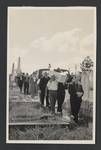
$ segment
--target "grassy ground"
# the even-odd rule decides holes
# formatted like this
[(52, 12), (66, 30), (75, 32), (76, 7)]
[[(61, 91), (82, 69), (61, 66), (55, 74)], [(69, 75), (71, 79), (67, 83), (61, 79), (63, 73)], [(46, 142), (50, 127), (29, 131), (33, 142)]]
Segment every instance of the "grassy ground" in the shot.
[[(10, 98), (9, 96), (9, 120), (10, 124), (11, 122), (15, 123), (20, 122), (36, 122), (36, 123), (40, 122), (39, 118), (43, 115), (45, 114), (49, 114), (50, 113), (49, 110), (45, 109), (41, 109), (38, 97), (35, 99), (31, 99), (30, 95), (26, 96), (23, 95), (25, 94), (20, 93), (18, 88), (14, 88), (12, 91), (10, 88), (9, 94)], [(92, 117), (92, 113), (93, 107), (92, 102), (84, 101), (83, 101), (81, 106), (80, 115), (90, 115), (88, 116)], [(66, 95), (65, 101), (63, 105), (63, 112), (64, 116), (69, 116), (70, 114), (70, 104), (69, 95), (67, 92)], [(48, 120), (49, 123), (50, 122), (52, 120)]]
[[(45, 122), (52, 123), (62, 123), (60, 122), (64, 120), (60, 120), (62, 119), (57, 115), (56, 114), (55, 119), (53, 119), (49, 117), (48, 118), (47, 120), (41, 119), (40, 118), (44, 115), (49, 115), (50, 117), (50, 110), (45, 108), (41, 108), (40, 105), (40, 101), (38, 97), (36, 98), (38, 99), (31, 99), (30, 95), (26, 95), (26, 96), (22, 93), (20, 93), (18, 88), (14, 88), (16, 89), (10, 90), (9, 107), (9, 122), (12, 123), (17, 123), (21, 122), (20, 123), (24, 122), (31, 123), (29, 122), (36, 123), (47, 123)], [(68, 116), (66, 109), (63, 109), (63, 114), (66, 116)], [(56, 110), (57, 112), (57, 108), (56, 106)]]
[(89, 123), (88, 127), (84, 126), (76, 126), (71, 129), (70, 128), (65, 126), (66, 127), (58, 126), (46, 126), (48, 127), (44, 126), (45, 127), (39, 126), (26, 126), (28, 125), (24, 126), (10, 126), (10, 134), (9, 139), (12, 140), (91, 140), (92, 138), (92, 123)]
[[(9, 139), (12, 140), (91, 140), (92, 138), (92, 107), (93, 107), (91, 102), (83, 102), (81, 108), (80, 112), (81, 122), (79, 122), (79, 125), (77, 125), (73, 123), (71, 123), (68, 125), (64, 123), (64, 125), (61, 125), (61, 122), (63, 122), (60, 117), (56, 116), (55, 120), (51, 118), (45, 119), (40, 119), (41, 116), (45, 114), (49, 113), (49, 111), (45, 109), (45, 110), (40, 109), (40, 105), (38, 101), (32, 100), (30, 96), (24, 96), (22, 93), (21, 95), (19, 91), (16, 87), (15, 89), (9, 91), (9, 96), (10, 94), (9, 101), (9, 122), (11, 123), (15, 123), (15, 125), (9, 125)], [(63, 107), (64, 115), (68, 116), (70, 113), (70, 107), (68, 93), (67, 96), (63, 105)], [(28, 123), (33, 122), (33, 124), (34, 125), (16, 125), (17, 122), (23, 123), (21, 122), (26, 122)], [(38, 125), (38, 124), (40, 124), (42, 123), (45, 125)], [(46, 125), (44, 123), (48, 123), (50, 125)], [(34, 124), (35, 122), (37, 125), (35, 125)]]

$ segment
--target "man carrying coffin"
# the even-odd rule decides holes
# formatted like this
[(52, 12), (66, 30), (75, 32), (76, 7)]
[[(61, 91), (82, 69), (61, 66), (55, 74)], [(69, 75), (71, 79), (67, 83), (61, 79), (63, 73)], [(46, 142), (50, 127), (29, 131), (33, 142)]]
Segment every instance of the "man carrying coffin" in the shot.
[(58, 83), (56, 79), (56, 76), (54, 75), (53, 74), (47, 84), (47, 87), (49, 91), (49, 95), (51, 110), (51, 114), (54, 115), (55, 115), (55, 106), (57, 98), (57, 95)]
[[(48, 76), (47, 72), (44, 72), (43, 76), (41, 78), (39, 82), (39, 90), (40, 90), (40, 102), (41, 102), (41, 105), (43, 107), (44, 106), (44, 100), (46, 95), (46, 107), (49, 107), (50, 104), (49, 104), (49, 98), (48, 98), (49, 96), (48, 96), (47, 83), (48, 83), (49, 79), (51, 79)], [(47, 90), (47, 91), (46, 90)], [(46, 93), (47, 92), (47, 93)]]
[(69, 85), (69, 89), (68, 89), (70, 96), (71, 111), (71, 112), (74, 117), (74, 120), (77, 124), (78, 122), (78, 116), (81, 104), (82, 100), (82, 97), (84, 93), (81, 83), (81, 78), (79, 74), (78, 74), (75, 79), (75, 80), (72, 81)]
[[(54, 83), (55, 86), (55, 84), (56, 82), (57, 86), (56, 87), (58, 88), (55, 89), (54, 88), (54, 86), (52, 87), (50, 87), (54, 89), (50, 89), (53, 90), (56, 90), (57, 94), (56, 98), (57, 102), (57, 106), (58, 104), (57, 109), (57, 113), (60, 115), (62, 115), (62, 106), (64, 102), (65, 96), (65, 90), (67, 87), (66, 83), (67, 79), (67, 75), (62, 73), (56, 72), (54, 72), (54, 76), (53, 74), (51, 81), (55, 75)], [(48, 83), (50, 86), (54, 84), (52, 83), (52, 81), (50, 84)], [(54, 101), (53, 99), (52, 101)]]
[(62, 115), (62, 106), (64, 102), (65, 96), (65, 89), (67, 89), (66, 79), (67, 81), (66, 74), (65, 76), (61, 75), (61, 79), (58, 80), (58, 84), (57, 95), (57, 102), (58, 106), (57, 109), (57, 113)]

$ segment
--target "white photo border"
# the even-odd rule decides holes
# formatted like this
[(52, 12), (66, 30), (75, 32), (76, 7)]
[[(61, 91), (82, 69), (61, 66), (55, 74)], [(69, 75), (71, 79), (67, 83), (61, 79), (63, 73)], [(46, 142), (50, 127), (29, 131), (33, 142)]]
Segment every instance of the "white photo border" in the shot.
[[(93, 9), (95, 13), (93, 14), (95, 14), (94, 19), (94, 30), (96, 37), (95, 39), (97, 39), (96, 24), (97, 24), (96, 16), (97, 12), (96, 9), (97, 11), (96, 7), (79, 6), (78, 8), (78, 6), (57, 7), (28, 7), (16, 6), (12, 7), (8, 7), (7, 16), (7, 94), (6, 105), (7, 103), (6, 108), (6, 143), (19, 144), (19, 143), (22, 144), (29, 144), (27, 143), (32, 144), (95, 144), (96, 127), (96, 54), (97, 48), (95, 52), (94, 50), (94, 63), (95, 61), (94, 68), (94, 74), (93, 79), (94, 83), (93, 81), (94, 90), (93, 95), (94, 99), (93, 104), (93, 132), (92, 130), (93, 135), (93, 139), (91, 140), (9, 140), (9, 80), (8, 67), (9, 69), (8, 63), (8, 59), (10, 55), (9, 46), (9, 33), (10, 35), (9, 30), (9, 10), (13, 9), (22, 10), (20, 9), (24, 10), (27, 9), (25, 10), (34, 9), (38, 9), (36, 10), (41, 9), (39, 10), (44, 9), (42, 10), (47, 9), (52, 9), (50, 10), (57, 9), (86, 9), (84, 10), (88, 9), (90, 9), (88, 10)], [(97, 43), (97, 41), (94, 42)], [(27, 124), (30, 125), (30, 123)]]

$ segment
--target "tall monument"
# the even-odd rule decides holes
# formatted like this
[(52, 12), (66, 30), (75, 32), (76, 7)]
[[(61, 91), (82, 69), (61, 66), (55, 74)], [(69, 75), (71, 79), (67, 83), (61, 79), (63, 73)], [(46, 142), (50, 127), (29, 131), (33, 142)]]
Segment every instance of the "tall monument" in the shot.
[(14, 75), (14, 62), (12, 65), (12, 70), (11, 74)]
[(15, 79), (15, 65), (16, 64), (12, 63), (12, 69), (11, 73), (9, 77), (10, 81), (10, 84), (14, 84), (13, 83)]
[(21, 59), (22, 58), (18, 57), (18, 63), (16, 73), (19, 74), (21, 73)]

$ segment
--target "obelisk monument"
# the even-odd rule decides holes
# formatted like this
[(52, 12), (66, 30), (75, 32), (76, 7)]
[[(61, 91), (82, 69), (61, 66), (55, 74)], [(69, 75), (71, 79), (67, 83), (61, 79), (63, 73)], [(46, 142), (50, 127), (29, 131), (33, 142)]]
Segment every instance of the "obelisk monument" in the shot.
[(14, 66), (15, 64), (13, 62), (12, 66), (12, 70), (11, 74), (14, 75)]
[(18, 57), (18, 63), (16, 73), (19, 74), (21, 73), (21, 59), (22, 58)]

